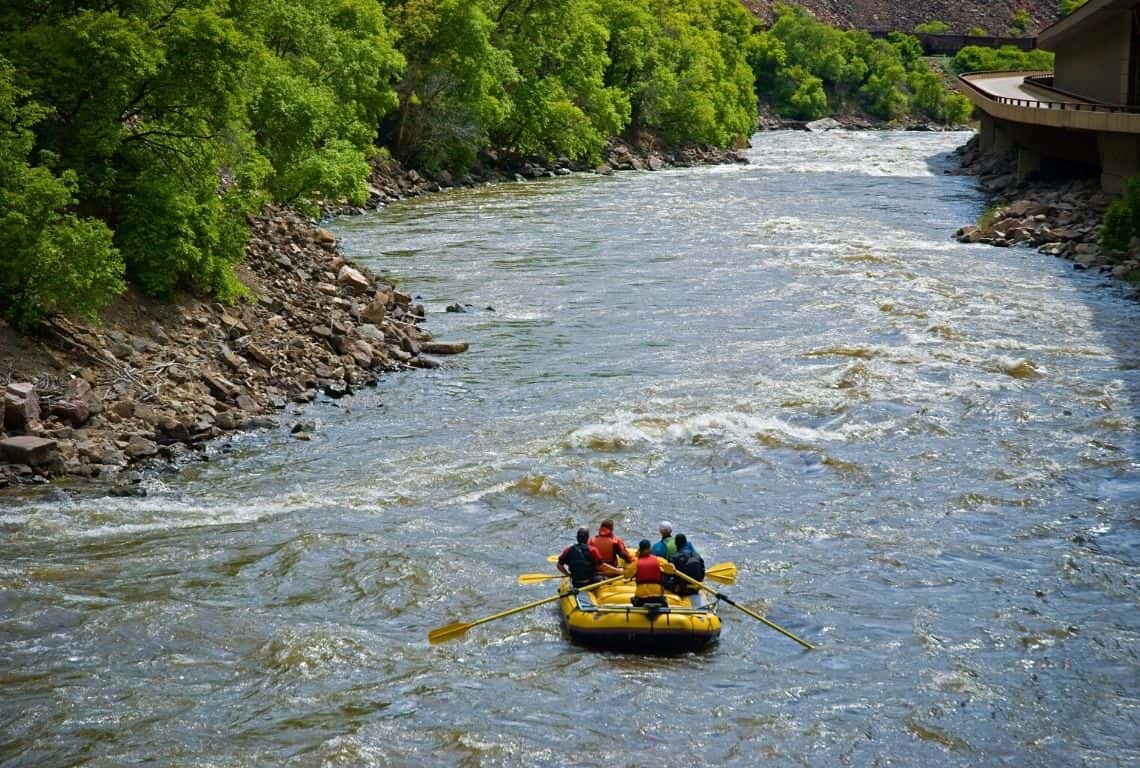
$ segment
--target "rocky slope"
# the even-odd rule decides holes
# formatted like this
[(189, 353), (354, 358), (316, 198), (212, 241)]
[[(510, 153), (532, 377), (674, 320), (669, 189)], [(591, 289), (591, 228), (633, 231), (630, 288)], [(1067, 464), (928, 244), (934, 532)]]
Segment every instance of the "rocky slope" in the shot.
[[(1028, 34), (1033, 34), (1057, 20), (1059, 13), (1059, 3), (1055, 0), (999, 0), (995, 2), (980, 0), (924, 0), (920, 2), (893, 2), (889, 0), (851, 0), (841, 3), (834, 0), (804, 0), (795, 4), (804, 6), (821, 21), (843, 28), (912, 31), (916, 25), (934, 20), (944, 21), (950, 25), (951, 33), (965, 34), (974, 27), (980, 27), (993, 36), (1007, 35), (1013, 14), (1021, 8), (1026, 8), (1032, 20)], [(769, 21), (772, 17), (776, 0), (744, 0), (745, 6), (762, 20)]]

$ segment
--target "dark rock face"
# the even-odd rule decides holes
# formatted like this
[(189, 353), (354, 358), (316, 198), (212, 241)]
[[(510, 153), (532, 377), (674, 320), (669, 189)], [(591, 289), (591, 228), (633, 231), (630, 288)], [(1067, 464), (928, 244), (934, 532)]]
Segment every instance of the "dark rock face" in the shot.
[[(974, 27), (979, 27), (994, 35), (1005, 35), (1008, 31), (1013, 14), (1022, 7), (1027, 10), (1033, 22), (1028, 31), (1032, 35), (1059, 18), (1059, 3), (1052, 0), (1000, 0), (993, 2), (986, 0), (922, 0), (918, 2), (895, 2), (891, 0), (849, 0), (840, 4), (829, 0), (801, 0), (797, 4), (809, 9), (816, 18), (834, 26), (854, 29), (913, 31), (916, 25), (935, 20), (947, 21), (954, 33), (964, 34)], [(744, 0), (744, 5), (762, 20), (769, 21), (774, 17), (775, 0)]]

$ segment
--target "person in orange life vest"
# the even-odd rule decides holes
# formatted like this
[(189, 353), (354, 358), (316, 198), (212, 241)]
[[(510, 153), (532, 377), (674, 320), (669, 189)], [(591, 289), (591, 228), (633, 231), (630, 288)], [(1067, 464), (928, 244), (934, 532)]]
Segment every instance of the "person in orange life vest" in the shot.
[(636, 582), (635, 594), (631, 600), (634, 606), (653, 604), (663, 605), (667, 603), (662, 584), (662, 575), (674, 575), (676, 571), (675, 567), (667, 561), (652, 554), (650, 540), (644, 539), (639, 542), (636, 560), (625, 567), (624, 574), (627, 578), (634, 578)]
[(572, 586), (578, 588), (602, 579), (607, 575), (614, 576), (622, 574), (620, 570), (605, 563), (597, 550), (588, 544), (589, 532), (587, 528), (579, 528), (577, 532), (577, 543), (566, 548), (559, 556), (556, 567), (562, 573), (570, 577)]
[(602, 521), (597, 535), (590, 539), (589, 544), (597, 549), (604, 562), (616, 567), (619, 556), (626, 563), (633, 563), (633, 558), (623, 541), (613, 533), (614, 523), (612, 519), (607, 519)]

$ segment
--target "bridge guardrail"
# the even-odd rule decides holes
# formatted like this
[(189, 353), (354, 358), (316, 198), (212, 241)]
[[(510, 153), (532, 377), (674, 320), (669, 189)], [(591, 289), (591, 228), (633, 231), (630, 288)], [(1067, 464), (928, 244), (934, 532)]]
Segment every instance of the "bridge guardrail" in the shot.
[[(1057, 89), (1052, 86), (1053, 76), (1052, 71), (1028, 71), (1023, 73), (982, 71), (965, 73), (958, 76), (958, 80), (964, 85), (984, 98), (1001, 104), (1029, 108), (1110, 113), (1140, 114), (1140, 107), (1086, 101), (1082, 96)], [(1001, 96), (989, 93), (967, 78), (975, 75), (1024, 74), (1024, 79), (1031, 84), (1056, 93), (1060, 96), (1068, 96), (1082, 101), (1058, 101)]]

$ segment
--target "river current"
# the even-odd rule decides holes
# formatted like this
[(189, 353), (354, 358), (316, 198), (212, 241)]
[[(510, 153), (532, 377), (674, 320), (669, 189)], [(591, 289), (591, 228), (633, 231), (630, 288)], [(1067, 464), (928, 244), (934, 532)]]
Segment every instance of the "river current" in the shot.
[[(377, 388), (282, 415), (282, 427), (214, 446), (210, 461), (149, 483), (146, 499), (41, 496), (0, 501), (0, 766), (243, 766), (850, 765), (1137, 765), (1140, 742), (1140, 307), (1120, 285), (1027, 249), (961, 245), (950, 236), (985, 206), (974, 179), (943, 174), (965, 133), (758, 134), (746, 165), (554, 179), (442, 193), (333, 223), (348, 254), (420, 297), (437, 338), (469, 340), (472, 350), (434, 370), (388, 376)], [(550, 595), (549, 585), (517, 586), (517, 574), (550, 570), (546, 557), (610, 516), (626, 541), (652, 536), (662, 518), (688, 534), (709, 563), (736, 562), (740, 580), (723, 592), (819, 647), (809, 652), (726, 604), (721, 642), (709, 651), (667, 659), (584, 651), (568, 643), (550, 604), (477, 627), (445, 645), (427, 643), (432, 627), (482, 617)], [(298, 419), (313, 427), (313, 441), (294, 441), (287, 431)]]

